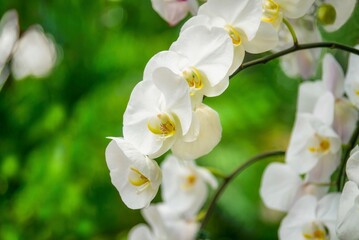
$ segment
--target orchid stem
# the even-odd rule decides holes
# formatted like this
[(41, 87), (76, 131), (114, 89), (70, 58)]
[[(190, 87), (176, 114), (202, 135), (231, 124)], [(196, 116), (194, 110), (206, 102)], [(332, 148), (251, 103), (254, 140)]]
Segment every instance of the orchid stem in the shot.
[(214, 209), (215, 205), (219, 199), (229, 183), (238, 175), (243, 171), (253, 164), (259, 161), (270, 157), (279, 156), (283, 156), (285, 153), (285, 151), (271, 151), (273, 152), (269, 152), (257, 155), (250, 159), (245, 162), (235, 169), (234, 171), (224, 178), (224, 180), (217, 190), (215, 194), (211, 200), (207, 211), (201, 224), (199, 232), (202, 232), (209, 220)]
[(283, 18), (283, 23), (285, 24), (289, 31), (292, 37), (294, 46), (298, 46), (299, 45), (297, 36), (296, 35), (295, 31), (293, 27), (287, 19)]
[(340, 167), (337, 179), (337, 190), (340, 191), (342, 190), (345, 183), (345, 176), (346, 178), (345, 169), (346, 171), (345, 167), (349, 157), (351, 150), (354, 148), (359, 136), (359, 122), (357, 122), (357, 125), (355, 130), (352, 135), (348, 144), (345, 148), (345, 150), (342, 156), (341, 166)]
[(307, 49), (322, 48), (338, 49), (349, 52), (354, 54), (359, 55), (359, 49), (353, 48), (349, 46), (341, 44), (334, 42), (316, 42), (318, 43), (313, 43), (303, 44), (293, 45), (293, 46), (289, 48), (273, 54), (251, 61), (242, 64), (230, 77), (231, 78), (232, 78), (240, 72), (245, 69), (256, 65), (263, 64), (280, 57), (294, 52)]

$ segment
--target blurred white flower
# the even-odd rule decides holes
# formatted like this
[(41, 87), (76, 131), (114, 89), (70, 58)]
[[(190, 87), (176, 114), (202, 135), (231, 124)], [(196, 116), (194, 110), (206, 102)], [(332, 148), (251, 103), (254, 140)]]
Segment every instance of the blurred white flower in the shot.
[(355, 240), (359, 239), (359, 233), (358, 229), (359, 223), (359, 192), (358, 185), (352, 181), (348, 181), (345, 185), (340, 199), (338, 214), (337, 229), (337, 233), (339, 238), (345, 240)]
[(139, 82), (133, 90), (127, 107), (124, 114), (123, 127), (124, 138), (131, 143), (144, 154), (154, 158), (160, 156), (171, 148), (178, 136), (184, 135), (188, 132), (191, 125), (192, 117), (192, 110), (188, 87), (186, 82), (167, 68), (157, 68), (153, 74), (153, 80)]
[(273, 29), (269, 23), (261, 23), (262, 9), (261, 4), (261, 0), (244, 0), (240, 1), (236, 0), (223, 0), (219, 1), (215, 0), (210, 0), (201, 6), (198, 12), (198, 16), (193, 17), (186, 22), (182, 28), (182, 31), (196, 25), (203, 25), (225, 29), (232, 41), (234, 54), (233, 62), (229, 72), (232, 74), (242, 63), (245, 55), (245, 51), (252, 53), (259, 53), (267, 51), (274, 48), (277, 44), (278, 39), (277, 32)]
[(322, 174), (316, 173), (315, 176), (322, 176), (322, 180), (321, 178), (314, 180), (319, 182), (327, 180), (339, 164), (341, 141), (339, 137), (331, 127), (333, 122), (334, 114), (334, 98), (330, 92), (326, 92), (317, 102), (313, 114), (307, 113), (299, 113), (297, 116), (294, 128), (291, 137), (286, 155), (286, 162), (294, 168), (298, 172), (302, 174), (310, 171), (318, 165), (326, 168), (320, 168), (316, 170), (322, 171)]
[(199, 226), (197, 222), (193, 220), (183, 219), (174, 217), (169, 208), (162, 204), (155, 205), (150, 205), (148, 208), (142, 209), (141, 213), (149, 226), (144, 224), (140, 224), (131, 229), (129, 233), (128, 239), (131, 240), (193, 240), (197, 231), (198, 231)]
[(211, 152), (216, 145), (220, 142), (222, 134), (222, 128), (219, 116), (217, 112), (211, 108), (204, 104), (199, 104), (193, 111), (193, 116), (191, 128), (187, 134), (178, 138), (172, 147), (172, 153), (181, 159), (186, 160), (193, 160), (203, 156)]
[(260, 194), (263, 201), (265, 205), (269, 208), (285, 212), (289, 210), (298, 199), (305, 195), (312, 195), (318, 198), (324, 196), (329, 188), (327, 184), (328, 183), (310, 182), (308, 178), (302, 179), (299, 173), (297, 172), (288, 165), (283, 163), (270, 163), (265, 170), (262, 177), (260, 189)]
[(179, 159), (174, 156), (168, 156), (161, 165), (163, 176), (163, 183), (161, 189), (162, 197), (165, 205), (170, 209), (172, 213), (187, 219), (190, 218), (194, 218), (202, 207), (208, 196), (208, 184), (213, 188), (217, 188), (217, 179), (206, 169), (195, 165), (194, 161), (184, 161)]
[(348, 142), (356, 126), (359, 117), (358, 112), (355, 108), (344, 96), (344, 74), (342, 68), (332, 55), (326, 54), (323, 59), (322, 81), (305, 82), (300, 85), (298, 97), (298, 111), (311, 113), (314, 109), (314, 103), (318, 101), (318, 99), (328, 91), (332, 93), (335, 99), (333, 128), (340, 137), (344, 144)]
[(162, 177), (161, 170), (156, 162), (139, 152), (134, 146), (127, 142), (122, 138), (112, 138), (112, 140), (106, 148), (106, 160), (110, 173), (112, 183), (117, 189), (122, 199), (126, 206), (132, 209), (140, 209), (148, 206), (157, 193)]
[(346, 164), (346, 170), (347, 176), (349, 180), (355, 182), (358, 186), (359, 184), (359, 145), (358, 145), (353, 149), (351, 151), (350, 156)]
[(151, 0), (152, 4), (152, 6), (157, 13), (166, 21), (172, 26), (177, 24), (180, 21), (187, 16), (188, 12), (191, 12), (192, 16), (196, 14), (198, 9), (198, 5), (197, 0)]
[[(358, 108), (359, 108), (359, 62), (359, 56), (354, 54), (350, 54), (349, 58), (347, 74), (346, 73), (345, 84), (345, 91), (348, 96), (350, 101)], [(359, 50), (359, 45), (356, 45), (355, 48)]]
[(340, 194), (338, 193), (330, 193), (318, 201), (314, 196), (307, 195), (299, 199), (290, 210), (287, 216), (282, 221), (279, 230), (279, 236), (281, 240), (302, 240), (306, 239), (315, 240), (321, 239), (322, 240), (333, 240), (337, 239), (335, 230)]
[(169, 51), (160, 52), (150, 59), (144, 71), (144, 80), (153, 79), (153, 72), (160, 67), (166, 67), (183, 79), (188, 85), (190, 94), (194, 105), (202, 101), (203, 95), (208, 96), (217, 96), (223, 92), (227, 87), (229, 83), (228, 71), (232, 63), (233, 55), (232, 44), (226, 33), (223, 29), (210, 29), (205, 26), (196, 26), (181, 33), (177, 41), (172, 44)]
[(18, 15), (16, 11), (17, 10), (10, 10), (5, 13), (1, 19), (0, 24), (0, 72), (5, 65), (9, 58), (13, 50), (15, 44), (19, 37), (19, 30)]
[(317, 10), (317, 18), (323, 26), (326, 31), (331, 32), (336, 31), (346, 23), (351, 16), (355, 8), (357, 0), (328, 0), (320, 1), (316, 0), (321, 3), (320, 4)]
[[(280, 58), (280, 65), (284, 73), (290, 77), (301, 77), (306, 80), (313, 76), (316, 72), (320, 56), (321, 49), (312, 49), (308, 50), (304, 50), (292, 53), (284, 56)], [(322, 41), (321, 35), (312, 17), (305, 17), (290, 22), (296, 34), (298, 42), (302, 44), (305, 43), (319, 42)], [(285, 25), (281, 25), (279, 32), (279, 42), (278, 46), (274, 51), (280, 51), (288, 48), (293, 46), (293, 39), (291, 34), (288, 29)]]
[(40, 25), (36, 25), (29, 28), (21, 37), (16, 44), (14, 50), (12, 62), (12, 71), (15, 78), (19, 80), (31, 75), (37, 77), (43, 77), (47, 75), (52, 69), (55, 65), (57, 56), (56, 51), (55, 45), (51, 38), (45, 35)]
[(10, 70), (7, 63), (11, 57), (12, 52), (16, 42), (19, 36), (19, 30), (18, 15), (16, 10), (8, 10), (3, 16), (0, 21), (0, 90), (10, 74)]

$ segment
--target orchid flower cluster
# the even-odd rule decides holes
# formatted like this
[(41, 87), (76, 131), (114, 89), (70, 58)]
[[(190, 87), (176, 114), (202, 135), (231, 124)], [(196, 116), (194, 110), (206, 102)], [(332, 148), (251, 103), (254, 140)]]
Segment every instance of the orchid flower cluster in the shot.
[(42, 77), (47, 76), (56, 63), (57, 55), (54, 41), (44, 33), (42, 27), (39, 25), (33, 25), (20, 36), (20, 32), (18, 16), (16, 10), (10, 10), (4, 14), (0, 22), (0, 89), (9, 76), (11, 70), (15, 79), (20, 80), (26, 78), (27, 76)]
[[(171, 25), (176, 24), (190, 12), (198, 14), (184, 23), (178, 38), (166, 51), (159, 52), (150, 59), (144, 70), (143, 79), (133, 88), (123, 119), (123, 137), (112, 137), (106, 151), (106, 159), (112, 182), (126, 206), (132, 209), (142, 209), (142, 214), (149, 226), (141, 224), (130, 230), (129, 239), (194, 239), (199, 228), (198, 215), (208, 196), (208, 185), (215, 189), (217, 185), (216, 179), (207, 169), (196, 165), (195, 160), (209, 153), (220, 142), (222, 130), (218, 113), (202, 102), (205, 97), (216, 97), (223, 93), (229, 85), (229, 78), (238, 73), (246, 53), (257, 54), (269, 51), (276, 52), (303, 43), (321, 40), (317, 22), (323, 25), (326, 31), (336, 31), (347, 21), (356, 4), (356, 0), (347, 0), (344, 5), (340, 0), (317, 1), (313, 0), (209, 0), (200, 6), (195, 0), (152, 0), (153, 8)], [(271, 163), (264, 172), (260, 193), (265, 204), (271, 208), (288, 212), (281, 225), (279, 235), (281, 239), (338, 239), (359, 239), (353, 236), (359, 217), (357, 206), (359, 177), (359, 147), (353, 150), (347, 165), (347, 176), (350, 181), (344, 186), (343, 194), (331, 191), (331, 177), (346, 156), (342, 152), (342, 145), (350, 142), (358, 120), (359, 97), (358, 56), (351, 56), (346, 76), (334, 57), (328, 54), (324, 57), (322, 81), (302, 83), (299, 90), (297, 116), (284, 163)], [(315, 72), (314, 64), (320, 57), (320, 50), (306, 50), (285, 57), (280, 66), (291, 76), (301, 76), (308, 80)], [(151, 204), (160, 187), (163, 202)], [(156, 160), (169, 151), (173, 153), (166, 156), (160, 167)]]
[[(356, 231), (353, 227), (343, 226), (342, 220), (338, 218), (338, 214), (344, 215), (343, 210), (338, 211), (339, 206), (347, 197), (337, 192), (329, 192), (332, 181), (332, 176), (339, 166), (342, 158), (342, 144), (349, 144), (350, 139), (354, 132), (359, 118), (358, 111), (357, 92), (358, 72), (357, 67), (359, 63), (359, 56), (350, 56), (348, 71), (345, 77), (341, 67), (332, 55), (326, 54), (323, 60), (323, 75), (321, 81), (305, 82), (300, 85), (297, 105), (297, 115), (284, 163), (273, 163), (269, 164), (263, 175), (260, 193), (264, 203), (270, 208), (289, 213), (283, 220), (279, 232), (281, 239), (304, 239), (330, 239), (358, 239), (358, 234), (353, 237), (344, 237), (349, 232)], [(349, 181), (355, 181), (352, 176), (359, 176), (359, 172), (356, 167), (354, 155), (358, 148), (356, 146), (347, 164), (347, 174)], [(338, 224), (338, 237), (335, 231)], [(352, 182), (346, 184), (352, 185)]]

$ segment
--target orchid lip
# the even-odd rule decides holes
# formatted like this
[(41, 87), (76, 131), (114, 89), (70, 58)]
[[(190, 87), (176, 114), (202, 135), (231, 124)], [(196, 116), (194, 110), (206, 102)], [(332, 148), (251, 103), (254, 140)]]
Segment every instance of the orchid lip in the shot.
[(171, 118), (167, 113), (160, 113), (156, 115), (156, 116), (149, 119), (147, 125), (148, 128), (153, 134), (162, 136), (162, 137), (166, 138), (170, 137), (174, 135), (176, 131), (176, 126), (174, 122)]
[(263, 4), (262, 5), (263, 11), (263, 15), (261, 19), (262, 21), (266, 22), (273, 23), (277, 20), (279, 15), (280, 9), (279, 5), (273, 0), (265, 0)]
[(128, 176), (128, 180), (133, 186), (140, 187), (140, 189), (138, 190), (142, 191), (149, 185), (150, 181), (147, 177), (136, 168), (132, 166), (130, 168), (130, 172)]
[(223, 28), (228, 32), (228, 33), (232, 40), (233, 45), (235, 46), (239, 46), (242, 42), (242, 40), (240, 34), (232, 25), (228, 24)]

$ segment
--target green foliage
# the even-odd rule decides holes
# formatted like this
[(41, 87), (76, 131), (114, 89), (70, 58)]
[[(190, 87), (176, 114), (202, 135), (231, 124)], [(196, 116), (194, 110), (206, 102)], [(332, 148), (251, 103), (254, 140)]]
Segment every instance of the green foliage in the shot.
[[(111, 183), (104, 155), (105, 149), (109, 141), (106, 136), (122, 136), (122, 116), (132, 89), (141, 78), (145, 64), (155, 53), (168, 48), (178, 35), (179, 27), (171, 28), (152, 10), (149, 0), (139, 2), (131, 0), (105, 1), (86, 1), (82, 0), (60, 1), (39, 1), (5, 0), (0, 3), (0, 16), (8, 9), (15, 8), (19, 11), (21, 31), (38, 22), (57, 42), (60, 59), (52, 74), (43, 79), (28, 78), (22, 81), (9, 80), (0, 94), (0, 239), (10, 240), (23, 239), (125, 239), (130, 228), (143, 221), (139, 211), (133, 211), (126, 208)], [(203, 165), (213, 166), (227, 172), (251, 156), (261, 151), (285, 148), (294, 119), (296, 95), (299, 80), (288, 79), (278, 68), (278, 61), (244, 71), (231, 81), (229, 89), (220, 97), (213, 99), (206, 98), (205, 102), (219, 112), (223, 126), (223, 140), (213, 152), (199, 161)], [(276, 230), (280, 215), (264, 208), (258, 194), (260, 179), (265, 164), (258, 164), (236, 179), (223, 196), (209, 226), (209, 236), (213, 239), (276, 239)], [(359, 11), (343, 29), (334, 34), (325, 34), (326, 38), (353, 45), (358, 42), (358, 27)], [(345, 67), (347, 55), (338, 52)]]

